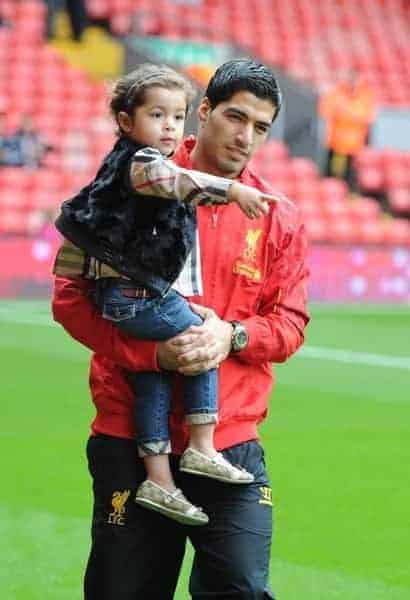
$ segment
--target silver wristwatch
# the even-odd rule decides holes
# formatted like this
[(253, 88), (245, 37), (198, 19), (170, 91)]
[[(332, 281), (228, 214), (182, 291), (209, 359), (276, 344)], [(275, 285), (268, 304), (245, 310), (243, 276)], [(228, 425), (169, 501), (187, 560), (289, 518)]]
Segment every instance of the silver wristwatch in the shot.
[(239, 352), (245, 349), (248, 344), (249, 338), (248, 333), (244, 325), (238, 321), (230, 321), (233, 328), (231, 340), (231, 352)]

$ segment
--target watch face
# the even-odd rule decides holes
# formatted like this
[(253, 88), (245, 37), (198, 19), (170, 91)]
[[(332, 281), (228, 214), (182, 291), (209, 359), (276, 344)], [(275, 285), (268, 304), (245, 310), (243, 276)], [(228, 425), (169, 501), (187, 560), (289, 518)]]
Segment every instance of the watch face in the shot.
[(237, 333), (235, 337), (235, 343), (237, 347), (242, 349), (246, 346), (247, 342), (247, 335), (245, 330), (244, 329), (240, 329)]
[(239, 351), (245, 348), (248, 342), (248, 335), (246, 330), (244, 326), (239, 323), (235, 323), (234, 333), (232, 339), (232, 347), (233, 351)]

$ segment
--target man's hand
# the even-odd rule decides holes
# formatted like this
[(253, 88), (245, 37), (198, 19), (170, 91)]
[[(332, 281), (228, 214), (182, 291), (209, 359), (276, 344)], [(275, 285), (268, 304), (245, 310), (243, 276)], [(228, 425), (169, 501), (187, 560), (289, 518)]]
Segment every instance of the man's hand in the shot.
[(158, 343), (157, 355), (159, 366), (164, 369), (176, 371), (186, 376), (193, 376), (217, 367), (229, 354), (231, 347), (232, 325), (220, 319), (212, 309), (204, 307), (191, 303), (191, 308), (205, 320), (201, 326), (193, 326), (177, 336), (165, 342)]

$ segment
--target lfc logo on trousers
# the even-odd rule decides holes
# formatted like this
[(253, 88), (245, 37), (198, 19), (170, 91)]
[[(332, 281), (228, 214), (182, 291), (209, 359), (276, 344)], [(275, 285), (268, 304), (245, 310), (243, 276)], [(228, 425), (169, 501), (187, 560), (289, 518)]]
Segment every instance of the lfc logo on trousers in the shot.
[(114, 510), (109, 513), (108, 519), (108, 523), (123, 526), (125, 523), (125, 505), (127, 501), (130, 494), (130, 490), (126, 490), (122, 491), (115, 491), (112, 496), (111, 503)]

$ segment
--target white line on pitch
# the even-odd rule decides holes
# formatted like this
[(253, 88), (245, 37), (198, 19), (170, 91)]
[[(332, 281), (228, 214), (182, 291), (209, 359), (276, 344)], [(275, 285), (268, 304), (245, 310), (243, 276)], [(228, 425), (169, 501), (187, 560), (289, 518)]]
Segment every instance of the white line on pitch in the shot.
[[(392, 368), (410, 370), (410, 357), (403, 356), (383, 355), (342, 349), (338, 349), (316, 346), (304, 346), (296, 355), (296, 357), (326, 360), (330, 361), (356, 365), (362, 365), (386, 368)], [(51, 314), (43, 313), (36, 316), (29, 314), (17, 314), (4, 309), (0, 311), (0, 321), (11, 323), (30, 325), (49, 326), (57, 327), (57, 325), (52, 319)]]
[(29, 313), (25, 315), (23, 314), (17, 314), (10, 311), (0, 310), (0, 325), (3, 323), (12, 323), (20, 325), (50, 326), (55, 326), (56, 324), (53, 320), (51, 314), (43, 313), (36, 315)]
[(333, 361), (351, 364), (410, 370), (410, 358), (403, 356), (384, 355), (355, 351), (312, 346), (305, 346), (295, 355), (304, 358), (309, 358)]

